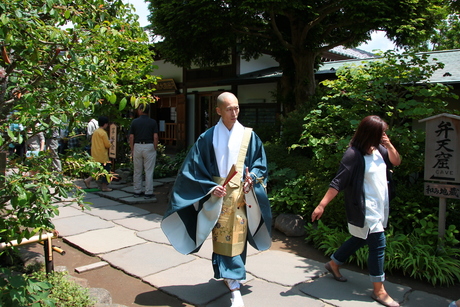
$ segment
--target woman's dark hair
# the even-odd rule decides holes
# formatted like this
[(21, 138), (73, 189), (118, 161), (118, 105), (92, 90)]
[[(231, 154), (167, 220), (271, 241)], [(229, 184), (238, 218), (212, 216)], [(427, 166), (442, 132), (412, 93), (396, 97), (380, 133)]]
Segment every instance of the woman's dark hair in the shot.
[(356, 148), (364, 155), (368, 154), (369, 149), (373, 146), (377, 148), (381, 142), (382, 136), (384, 132), (388, 129), (388, 124), (378, 116), (374, 115), (371, 115), (364, 118), (360, 123), (349, 145)]
[(99, 116), (98, 119), (98, 123), (99, 127), (101, 127), (105, 125), (107, 123), (109, 123), (109, 120), (107, 116)]

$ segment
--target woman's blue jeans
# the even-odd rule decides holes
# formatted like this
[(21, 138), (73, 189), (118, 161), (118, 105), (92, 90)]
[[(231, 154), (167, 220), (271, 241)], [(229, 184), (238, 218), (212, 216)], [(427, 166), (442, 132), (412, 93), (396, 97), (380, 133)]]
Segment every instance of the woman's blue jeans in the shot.
[(384, 262), (386, 242), (384, 232), (369, 233), (367, 239), (358, 238), (353, 236), (341, 245), (337, 251), (330, 257), (336, 264), (341, 265), (347, 261), (348, 257), (354, 254), (359, 249), (367, 244), (369, 248), (368, 265), (369, 273), (371, 282), (383, 282), (385, 279), (384, 266)]

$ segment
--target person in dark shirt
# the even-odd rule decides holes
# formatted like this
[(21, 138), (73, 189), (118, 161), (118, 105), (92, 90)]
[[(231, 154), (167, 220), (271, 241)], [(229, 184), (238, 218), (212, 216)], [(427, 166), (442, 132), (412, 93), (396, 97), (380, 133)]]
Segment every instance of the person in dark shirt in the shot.
[(153, 177), (157, 153), (156, 152), (158, 144), (158, 127), (157, 122), (149, 117), (149, 104), (141, 104), (137, 109), (139, 117), (133, 120), (130, 128), (129, 141), (131, 152), (133, 159), (134, 169), (133, 180), (135, 197), (139, 197), (143, 194), (142, 189), (142, 173), (145, 172), (145, 187), (144, 198), (153, 198)]

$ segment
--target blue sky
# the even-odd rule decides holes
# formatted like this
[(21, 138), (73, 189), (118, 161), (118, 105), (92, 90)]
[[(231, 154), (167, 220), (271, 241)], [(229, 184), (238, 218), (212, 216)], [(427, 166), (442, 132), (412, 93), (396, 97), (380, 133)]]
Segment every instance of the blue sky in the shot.
[[(373, 33), (371, 41), (367, 43), (361, 45), (357, 48), (370, 52), (372, 52), (375, 50), (379, 50), (384, 51), (395, 48), (394, 47), (393, 43), (385, 37), (385, 33), (380, 31)], [(133, 4), (136, 10), (135, 12), (139, 17), (140, 26), (144, 26), (148, 25), (147, 17), (149, 14), (148, 8), (148, 4), (142, 0), (122, 0), (126, 3)]]

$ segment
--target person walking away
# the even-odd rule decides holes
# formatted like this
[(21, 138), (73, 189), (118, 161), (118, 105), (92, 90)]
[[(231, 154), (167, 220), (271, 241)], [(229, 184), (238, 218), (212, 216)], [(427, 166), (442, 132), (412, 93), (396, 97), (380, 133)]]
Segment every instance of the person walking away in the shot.
[(62, 171), (62, 167), (59, 155), (59, 149), (60, 135), (59, 128), (52, 128), (52, 134), (50, 138), (48, 139), (49, 143), (48, 146), (52, 160), (52, 166), (53, 170), (57, 172), (61, 172)]
[[(111, 163), (109, 159), (108, 151), (111, 145), (107, 132), (109, 125), (109, 121), (108, 117), (104, 116), (100, 116), (98, 119), (98, 128), (94, 132), (92, 136), (91, 156), (93, 157), (94, 161), (99, 162), (106, 171), (110, 173), (111, 169)], [(106, 176), (101, 176), (98, 178), (101, 182), (101, 190), (104, 192), (109, 192), (113, 190), (108, 187), (108, 181)], [(90, 188), (90, 183), (92, 179), (92, 175), (84, 180), (84, 182), (87, 188)]]
[(266, 191), (267, 174), (268, 174), (266, 157), (262, 142), (252, 129), (245, 127), (238, 122), (239, 107), (238, 100), (234, 94), (227, 92), (218, 95), (216, 111), (220, 118), (219, 122), (201, 135), (189, 152), (179, 172), (173, 188), (168, 208), (160, 226), (170, 242), (176, 250), (184, 254), (190, 254), (198, 251), (211, 232), (213, 245), (212, 263), (215, 279), (222, 279), (232, 293), (231, 307), (240, 307), (244, 306), (240, 290), (240, 282), (246, 279), (246, 259), (247, 243), (259, 250), (267, 250), (271, 245), (271, 226), (272, 218), (270, 206)]
[[(133, 182), (135, 197), (140, 197), (144, 194), (145, 199), (153, 198), (153, 179), (157, 153), (158, 141), (158, 126), (156, 121), (149, 117), (150, 104), (141, 104), (137, 109), (139, 117), (132, 121), (129, 134), (129, 141), (134, 167)], [(145, 192), (142, 191), (142, 177), (143, 171), (145, 174)]]
[(336, 252), (331, 256), (332, 260), (325, 264), (325, 267), (337, 281), (346, 282), (346, 278), (340, 274), (339, 267), (353, 254), (360, 248), (367, 244), (369, 248), (368, 264), (370, 279), (373, 284), (373, 290), (371, 297), (376, 301), (385, 306), (398, 307), (398, 303), (394, 301), (386, 291), (383, 283), (385, 279), (384, 267), (385, 239), (384, 230), (387, 226), (389, 211), (389, 203), (394, 193), (390, 192), (391, 171), (392, 167), (400, 165), (401, 161), (399, 154), (386, 134), (388, 126), (380, 117), (372, 115), (364, 118), (360, 123), (348, 147), (343, 156), (337, 173), (325, 195), (311, 215), (312, 222), (320, 219), (327, 205), (342, 190), (345, 194), (345, 206), (349, 232), (353, 236), (342, 244)]

